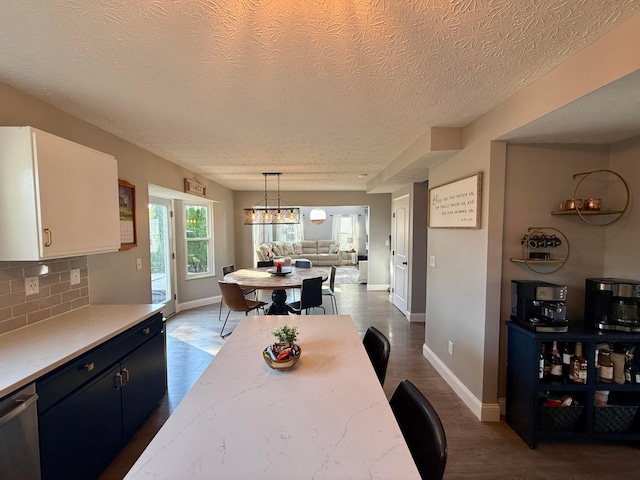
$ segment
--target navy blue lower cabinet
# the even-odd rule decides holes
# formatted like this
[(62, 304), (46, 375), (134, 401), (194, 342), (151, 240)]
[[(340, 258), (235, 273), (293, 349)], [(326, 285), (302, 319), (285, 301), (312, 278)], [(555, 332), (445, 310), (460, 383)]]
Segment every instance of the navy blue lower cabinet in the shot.
[[(536, 332), (507, 320), (508, 334), (506, 407), (506, 423), (532, 448), (536, 448), (539, 441), (581, 441), (596, 440), (601, 441), (640, 440), (640, 383), (604, 383), (600, 381), (595, 363), (597, 344), (606, 344), (615, 349), (636, 347), (634, 361), (637, 368), (640, 357), (640, 334), (615, 331), (603, 332), (577, 325), (571, 325), (567, 333), (548, 333)], [(539, 379), (539, 362), (542, 345), (550, 349), (553, 341), (557, 341), (560, 349), (566, 344), (573, 350), (577, 341), (582, 343), (583, 355), (588, 361), (587, 384), (576, 384), (565, 378), (561, 381), (553, 382)], [(570, 406), (548, 406), (546, 398), (557, 399), (571, 397), (576, 403)], [(599, 401), (605, 391), (608, 398), (606, 406), (602, 406)]]
[(121, 404), (121, 394), (114, 387), (113, 379), (119, 368), (113, 368), (66, 398), (39, 416), (40, 450), (43, 479), (96, 479), (122, 447)]
[(41, 400), (39, 404), (39, 427), (42, 480), (72, 479), (78, 480), (98, 478), (103, 471), (153, 411), (166, 391), (166, 354), (163, 316), (159, 313), (136, 326), (62, 366), (37, 381), (36, 388)]

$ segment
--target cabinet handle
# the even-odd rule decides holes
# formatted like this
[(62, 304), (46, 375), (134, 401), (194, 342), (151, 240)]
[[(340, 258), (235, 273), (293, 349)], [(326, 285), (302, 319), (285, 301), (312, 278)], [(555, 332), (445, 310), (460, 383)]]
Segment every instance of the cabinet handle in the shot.
[(122, 376), (119, 371), (118, 373), (115, 374), (114, 379), (114, 386), (116, 390), (120, 390), (122, 388), (123, 384), (123, 380)]
[(146, 335), (150, 333), (150, 329), (151, 328), (147, 327), (142, 330), (143, 334), (145, 334)]
[(95, 368), (95, 364), (94, 362), (90, 362), (90, 363), (84, 365), (84, 369), (88, 372), (90, 372)]
[(46, 228), (45, 227), (44, 232), (47, 236), (48, 239), (47, 240), (44, 244), (45, 247), (50, 247), (52, 244), (52, 234), (50, 230), (51, 229)]
[(123, 368), (122, 370), (123, 378), (123, 382), (122, 384), (123, 386), (129, 383), (130, 379), (130, 374), (127, 368)]

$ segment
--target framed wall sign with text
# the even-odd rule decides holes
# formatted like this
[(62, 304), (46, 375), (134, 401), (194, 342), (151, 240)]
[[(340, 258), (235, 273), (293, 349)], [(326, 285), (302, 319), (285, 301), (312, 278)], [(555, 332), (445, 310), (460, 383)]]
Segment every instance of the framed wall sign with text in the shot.
[(125, 250), (136, 247), (135, 201), (135, 186), (123, 180), (118, 179), (119, 189), (119, 204), (120, 226), (120, 236), (121, 246), (120, 250)]
[(428, 228), (470, 228), (479, 229), (481, 225), (481, 199), (482, 171), (470, 176), (442, 185), (429, 189), (428, 222)]

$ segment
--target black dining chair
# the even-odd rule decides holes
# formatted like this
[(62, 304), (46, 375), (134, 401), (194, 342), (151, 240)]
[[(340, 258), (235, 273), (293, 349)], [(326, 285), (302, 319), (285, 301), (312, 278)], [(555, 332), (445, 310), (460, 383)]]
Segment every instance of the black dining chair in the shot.
[(312, 263), (310, 260), (304, 259), (298, 259), (294, 261), (294, 266), (298, 268), (310, 268), (312, 267)]
[(222, 303), (228, 308), (228, 312), (221, 330), (220, 333), (220, 337), (224, 338), (232, 333), (232, 332), (225, 334), (223, 333), (231, 311), (238, 312), (244, 312), (246, 316), (250, 311), (262, 308), (263, 310), (263, 315), (265, 313), (264, 308), (267, 303), (257, 300), (252, 300), (248, 299), (243, 295), (241, 287), (238, 284), (219, 281), (218, 282), (222, 296)]
[(381, 384), (384, 385), (387, 367), (390, 354), (390, 343), (386, 336), (372, 325), (366, 330), (363, 340), (363, 344)]
[(273, 260), (270, 260), (266, 261), (258, 261), (257, 263), (257, 267), (260, 268), (266, 267), (270, 267), (274, 266), (274, 262)]
[(286, 304), (289, 306), (293, 314), (302, 314), (303, 310), (307, 315), (310, 308), (320, 307), (326, 313), (322, 303), (322, 284), (323, 282), (322, 277), (315, 277), (311, 278), (303, 279), (301, 289), (300, 300), (289, 303)]
[(447, 460), (447, 445), (445, 432), (438, 414), (420, 390), (408, 380), (404, 379), (398, 386), (391, 398), (390, 405), (419, 472), (423, 480), (442, 480)]
[(337, 302), (335, 295), (335, 286), (336, 266), (332, 265), (330, 275), (329, 282), (329, 286), (323, 286), (322, 291), (322, 295), (330, 297), (332, 309), (332, 313), (338, 314)]

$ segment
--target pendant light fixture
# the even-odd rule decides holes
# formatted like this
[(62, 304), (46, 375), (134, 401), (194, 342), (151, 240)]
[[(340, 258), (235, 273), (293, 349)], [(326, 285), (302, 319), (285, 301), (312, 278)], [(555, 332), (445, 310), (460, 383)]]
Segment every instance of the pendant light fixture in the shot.
[(326, 219), (326, 215), (327, 217), (325, 210), (321, 209), (312, 209), (309, 214), (309, 218), (312, 223), (317, 224), (323, 224)]
[[(264, 180), (264, 197), (263, 199), (264, 205), (257, 204), (249, 208), (244, 209), (245, 220), (243, 224), (248, 225), (275, 224), (296, 224), (300, 223), (300, 213), (299, 208), (290, 206), (282, 207), (281, 203), (279, 179), (282, 173), (263, 172)], [(267, 176), (277, 176), (277, 207), (269, 207), (269, 200), (267, 190)]]

